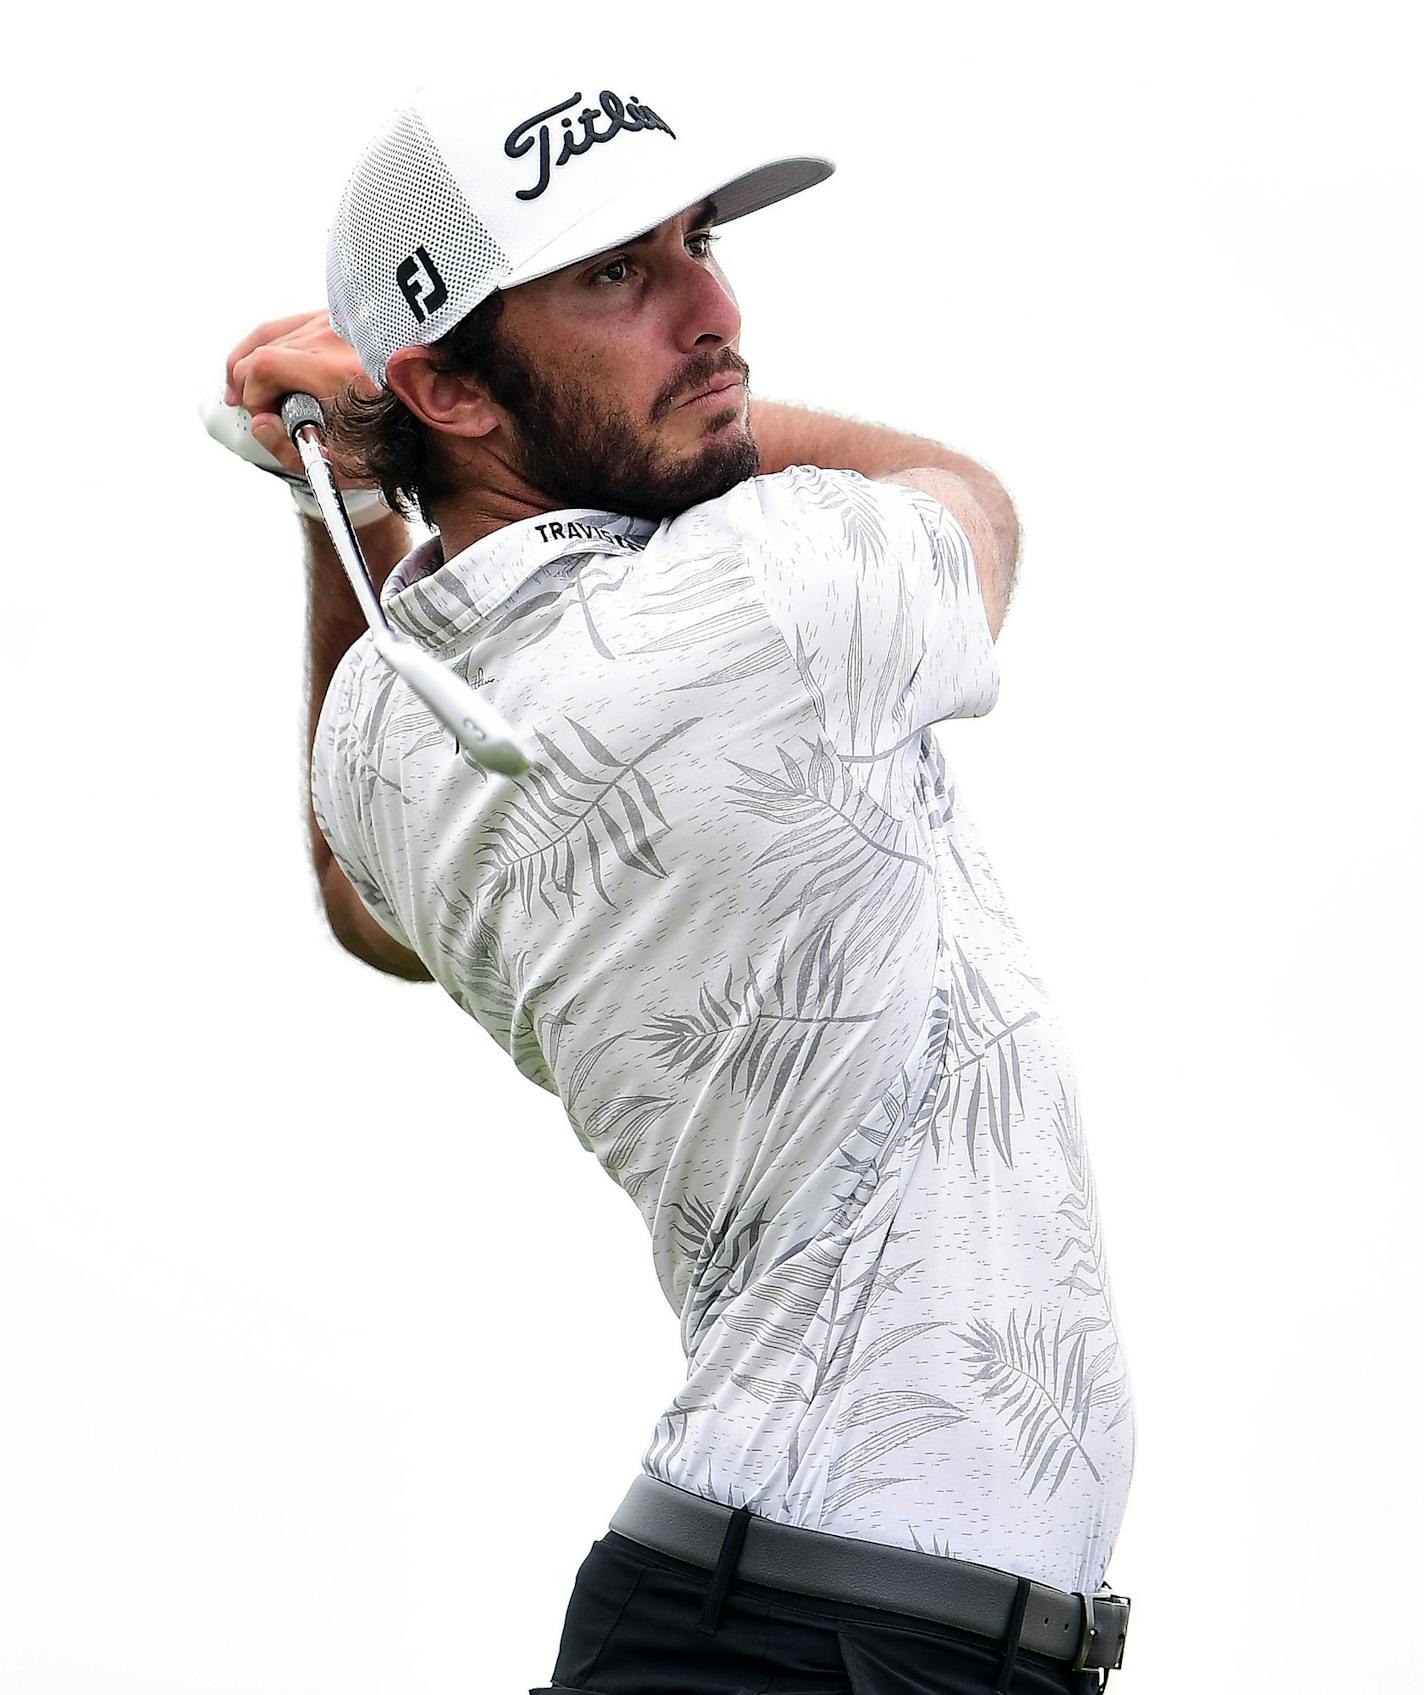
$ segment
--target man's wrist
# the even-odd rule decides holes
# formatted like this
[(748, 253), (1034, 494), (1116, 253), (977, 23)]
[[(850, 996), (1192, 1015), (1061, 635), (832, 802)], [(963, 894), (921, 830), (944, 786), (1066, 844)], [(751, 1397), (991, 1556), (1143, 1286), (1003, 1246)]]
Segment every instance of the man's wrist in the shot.
[[(378, 488), (356, 488), (339, 491), (348, 516), (354, 528), (360, 529), (375, 522), (393, 511)], [(309, 486), (295, 481), (289, 484), (294, 502), (305, 517), (320, 522), (321, 514), (319, 505)]]

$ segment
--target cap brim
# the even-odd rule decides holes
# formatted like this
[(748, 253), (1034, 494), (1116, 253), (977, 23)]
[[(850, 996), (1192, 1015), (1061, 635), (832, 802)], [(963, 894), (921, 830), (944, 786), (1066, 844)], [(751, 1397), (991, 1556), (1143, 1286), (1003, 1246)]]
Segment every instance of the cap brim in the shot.
[(525, 261), (498, 284), (501, 289), (509, 289), (544, 276), (642, 236), (665, 221), (709, 198), (715, 202), (718, 226), (761, 209), (825, 180), (836, 169), (832, 161), (819, 156), (793, 156), (762, 163), (729, 178), (709, 167), (699, 171), (684, 164), (675, 181), (665, 177), (656, 183), (645, 183), (598, 206)]

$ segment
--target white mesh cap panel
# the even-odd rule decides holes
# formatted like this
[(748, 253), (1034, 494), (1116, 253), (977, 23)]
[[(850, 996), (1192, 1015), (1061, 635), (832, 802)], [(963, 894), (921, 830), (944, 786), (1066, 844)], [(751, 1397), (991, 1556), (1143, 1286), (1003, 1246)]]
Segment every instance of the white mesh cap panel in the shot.
[(327, 242), (328, 301), (334, 327), (354, 346), (369, 377), (383, 385), (390, 357), (400, 348), (434, 342), (496, 288), (516, 287), (638, 237), (711, 193), (725, 222), (823, 180), (834, 168), (828, 160), (801, 153), (782, 155), (716, 118), (690, 112), (670, 125), (654, 107), (597, 82), (557, 79), (541, 65), (473, 96), (467, 85), (425, 85), (393, 114), (362, 155), (345, 188)]
[(327, 270), (328, 303), (334, 329), (355, 348), (369, 377), (383, 384), (388, 359), (398, 348), (432, 343), (489, 294), (512, 269), (506, 253), (473, 213), (434, 145), (419, 114), (407, 108), (398, 112), (367, 148), (344, 189), (328, 239)]

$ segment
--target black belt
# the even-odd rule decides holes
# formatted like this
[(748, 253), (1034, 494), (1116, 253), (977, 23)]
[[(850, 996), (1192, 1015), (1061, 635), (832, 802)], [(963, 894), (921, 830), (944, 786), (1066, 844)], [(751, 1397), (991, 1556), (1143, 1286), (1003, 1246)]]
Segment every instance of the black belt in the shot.
[(1008, 1646), (1000, 1688), (1007, 1688), (1014, 1656), (1021, 1648), (1063, 1662), (1075, 1670), (1104, 1670), (1120, 1669), (1131, 1601), (1104, 1586), (1093, 1595), (1065, 1591), (974, 1562), (783, 1524), (696, 1494), (641, 1473), (610, 1520), (609, 1528), (650, 1548), (714, 1572), (701, 1628), (713, 1632), (731, 1578), (810, 1596), (888, 1610), (953, 1626)]

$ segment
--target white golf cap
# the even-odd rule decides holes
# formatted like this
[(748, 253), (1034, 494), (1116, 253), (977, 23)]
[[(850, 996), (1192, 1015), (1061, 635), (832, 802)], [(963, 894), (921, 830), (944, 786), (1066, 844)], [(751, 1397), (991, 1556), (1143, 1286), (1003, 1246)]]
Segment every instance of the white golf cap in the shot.
[(496, 289), (514, 287), (644, 235), (661, 223), (711, 197), (720, 225), (823, 181), (835, 168), (830, 160), (813, 154), (786, 156), (742, 139), (743, 111), (712, 125), (704, 114), (665, 116), (633, 91), (621, 95), (598, 83), (533, 89), (491, 77), (484, 88), (425, 85), (394, 113), (363, 153), (342, 194), (328, 240), (327, 285), (332, 326), (355, 348), (371, 380), (383, 385), (388, 360), (398, 348), (435, 342)]

